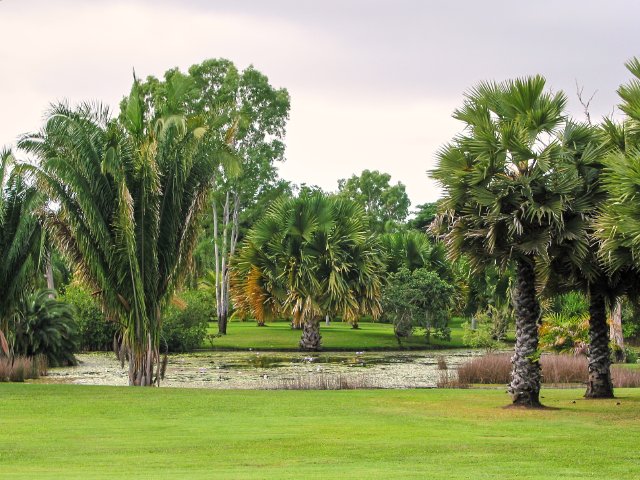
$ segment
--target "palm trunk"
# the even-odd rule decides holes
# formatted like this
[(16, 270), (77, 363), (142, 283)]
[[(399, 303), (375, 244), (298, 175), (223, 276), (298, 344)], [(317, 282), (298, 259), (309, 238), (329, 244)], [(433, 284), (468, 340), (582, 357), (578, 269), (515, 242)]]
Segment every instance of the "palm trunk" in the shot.
[(520, 259), (517, 264), (517, 289), (515, 301), (516, 325), (516, 341), (515, 352), (512, 358), (512, 379), (509, 389), (513, 406), (534, 407), (541, 407), (539, 399), (541, 376), (538, 347), (538, 324), (540, 316), (540, 308), (535, 289), (535, 273), (533, 265), (533, 257), (526, 259)]
[(608, 325), (607, 327), (606, 305), (604, 295), (597, 285), (590, 285), (589, 330), (590, 343), (588, 351), (589, 363), (588, 367), (589, 375), (587, 390), (585, 394), (586, 398), (614, 398), (610, 366), (611, 362), (610, 355)]
[(154, 379), (154, 366), (158, 363), (159, 357), (159, 348), (153, 345), (150, 333), (146, 338), (142, 345), (132, 345), (129, 349), (129, 386), (150, 386), (159, 385), (159, 374)]
[(300, 342), (300, 349), (304, 351), (319, 351), (321, 348), (321, 339), (319, 323), (319, 318), (310, 318), (303, 322), (303, 331)]

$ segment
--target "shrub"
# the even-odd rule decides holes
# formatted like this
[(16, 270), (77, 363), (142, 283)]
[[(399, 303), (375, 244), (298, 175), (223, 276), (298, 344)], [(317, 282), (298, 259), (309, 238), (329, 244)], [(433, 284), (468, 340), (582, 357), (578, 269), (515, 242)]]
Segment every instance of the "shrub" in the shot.
[(204, 292), (196, 290), (183, 291), (179, 296), (180, 300), (170, 305), (163, 317), (161, 339), (161, 346), (168, 352), (189, 352), (201, 347), (204, 340), (209, 322), (213, 320), (215, 313), (213, 299)]
[(50, 366), (74, 365), (77, 363), (74, 354), (77, 350), (76, 335), (76, 326), (72, 313), (72, 308), (66, 303), (55, 298), (55, 291), (44, 289), (33, 293), (24, 295), (21, 299), (17, 312), (14, 316), (9, 329), (13, 347), (13, 356), (34, 357), (40, 355), (45, 356)]
[(115, 333), (118, 327), (116, 323), (107, 321), (98, 301), (85, 286), (75, 282), (66, 287), (65, 294), (60, 297), (73, 307), (73, 314), (77, 327), (77, 339), (79, 351), (106, 351), (111, 350)]
[(588, 304), (584, 295), (577, 292), (571, 292), (554, 298), (550, 310), (543, 315), (543, 322), (540, 328), (540, 348), (560, 353), (581, 353), (586, 351), (586, 347), (589, 341), (589, 323)]
[(436, 337), (448, 340), (450, 336), (450, 330), (448, 326), (449, 311), (453, 303), (454, 289), (447, 283), (440, 279), (436, 273), (420, 268), (410, 272), (407, 268), (402, 268), (396, 273), (389, 275), (388, 282), (384, 288), (382, 298), (383, 316), (393, 322), (395, 332), (399, 342), (401, 338), (407, 337), (411, 335), (415, 327), (421, 327), (425, 329), (426, 338), (429, 343), (431, 333)]
[(498, 349), (501, 343), (495, 339), (492, 332), (492, 327), (490, 323), (481, 321), (476, 324), (476, 328), (472, 329), (469, 322), (465, 322), (462, 324), (463, 332), (463, 340), (464, 344), (472, 348), (477, 348), (484, 349), (488, 351), (492, 351)]

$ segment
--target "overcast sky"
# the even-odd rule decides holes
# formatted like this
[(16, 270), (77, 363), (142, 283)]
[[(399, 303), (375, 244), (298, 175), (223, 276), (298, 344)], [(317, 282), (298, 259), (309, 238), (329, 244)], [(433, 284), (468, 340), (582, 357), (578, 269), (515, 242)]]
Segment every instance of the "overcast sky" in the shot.
[(623, 63), (640, 52), (640, 1), (482, 1), (434, 2), (414, 0), (223, 0), (88, 1), (0, 0), (0, 107), (0, 145), (12, 145), (19, 134), (38, 129), (48, 105), (57, 100), (98, 100), (114, 106), (130, 88), (133, 68), (140, 77), (160, 74), (172, 67), (186, 68), (207, 58), (225, 57), (242, 69), (251, 64), (268, 76), (274, 86), (288, 88), (292, 99), (291, 117), (287, 129), (287, 161), (280, 168), (281, 176), (297, 183), (317, 184), (327, 190), (336, 190), (338, 181), (366, 168), (384, 171), (405, 184), (413, 205), (437, 199), (440, 194), (425, 172), (433, 166), (435, 151), (461, 129), (450, 113), (461, 104), (463, 92), (480, 80), (507, 78), (538, 73), (545, 75), (551, 89), (567, 91), (571, 113), (581, 118), (581, 109), (575, 93), (577, 80), (587, 97), (597, 90), (590, 109), (594, 118), (609, 114), (617, 103), (616, 88), (629, 77)]

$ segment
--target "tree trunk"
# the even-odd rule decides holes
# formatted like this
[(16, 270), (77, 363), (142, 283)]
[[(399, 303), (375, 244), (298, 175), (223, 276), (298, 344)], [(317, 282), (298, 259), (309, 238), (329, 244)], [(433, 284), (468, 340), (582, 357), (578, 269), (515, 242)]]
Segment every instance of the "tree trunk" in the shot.
[(319, 351), (321, 347), (321, 339), (319, 321), (317, 318), (312, 318), (306, 320), (303, 324), (303, 331), (300, 342), (300, 349), (304, 351)]
[(216, 308), (218, 321), (218, 333), (224, 335), (227, 333), (227, 326), (229, 315), (229, 292), (230, 286), (229, 265), (228, 267), (230, 257), (234, 254), (237, 244), (239, 232), (239, 219), (240, 197), (236, 191), (231, 195), (228, 190), (225, 195), (225, 201), (223, 206), (222, 223), (222, 228), (220, 233), (218, 221), (217, 206), (214, 199), (213, 210), (214, 236), (215, 274)]
[(129, 386), (159, 386), (159, 372), (154, 379), (153, 373), (155, 365), (159, 363), (159, 348), (153, 345), (149, 334), (142, 345), (133, 345), (129, 347)]
[(538, 346), (538, 324), (540, 317), (540, 308), (535, 289), (535, 274), (533, 262), (533, 257), (526, 259), (520, 259), (517, 264), (517, 289), (515, 301), (516, 327), (516, 341), (515, 352), (512, 358), (512, 379), (509, 388), (513, 406), (534, 407), (541, 407), (539, 396), (541, 380)]
[(47, 252), (46, 257), (46, 267), (45, 274), (47, 289), (51, 290), (55, 290), (55, 287), (53, 271), (51, 257), (51, 252)]
[(614, 398), (610, 368), (611, 360), (610, 358), (609, 337), (607, 322), (605, 298), (600, 288), (596, 285), (590, 285), (589, 328), (589, 332), (590, 344), (588, 350), (589, 366), (588, 364), (589, 376), (587, 390), (585, 394), (586, 398)]
[(611, 343), (615, 346), (615, 360), (618, 362), (624, 362), (626, 359), (622, 326), (622, 298), (618, 298), (612, 312), (609, 333)]

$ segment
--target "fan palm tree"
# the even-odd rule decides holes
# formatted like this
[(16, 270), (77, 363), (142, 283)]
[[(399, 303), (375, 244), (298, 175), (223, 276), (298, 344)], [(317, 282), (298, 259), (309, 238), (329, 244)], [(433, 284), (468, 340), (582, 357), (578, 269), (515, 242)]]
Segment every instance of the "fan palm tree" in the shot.
[(621, 124), (608, 119), (602, 125), (602, 137), (608, 150), (603, 162), (602, 185), (608, 196), (600, 209), (596, 224), (596, 234), (601, 241), (600, 257), (604, 262), (611, 277), (623, 277), (622, 283), (627, 287), (626, 292), (629, 296), (638, 298), (637, 280), (640, 275), (640, 209), (637, 204), (640, 191), (640, 60), (634, 58), (625, 65), (633, 76), (629, 82), (617, 89), (622, 102), (619, 106), (626, 116)]
[[(154, 106), (135, 79), (130, 95), (122, 102), (119, 121), (112, 119), (105, 108), (85, 104), (74, 111), (62, 104), (53, 108), (42, 132), (23, 138), (19, 146), (40, 156), (40, 166), (30, 168), (40, 184), (59, 205), (59, 210), (49, 212), (47, 225), (61, 250), (76, 264), (80, 272), (99, 294), (107, 315), (121, 324), (119, 354), (129, 359), (129, 384), (145, 386), (159, 384), (159, 369), (154, 373), (154, 366), (158, 365), (162, 311), (185, 275), (196, 239), (198, 218), (212, 184), (212, 174), (225, 148), (202, 150), (200, 140), (207, 130), (201, 119), (182, 115), (180, 96), (188, 92), (189, 85), (172, 85), (165, 103)], [(174, 82), (187, 82), (185, 78), (177, 76)]]
[(364, 314), (380, 315), (380, 274), (384, 269), (377, 243), (368, 232), (363, 209), (350, 200), (318, 194), (314, 194), (293, 199), (289, 198), (276, 201), (261, 220), (249, 231), (233, 267), (232, 293), (236, 307), (255, 316), (259, 321), (279, 315), (291, 316), (304, 327), (299, 347), (304, 350), (318, 350), (322, 344), (318, 325), (324, 315), (340, 316), (347, 321), (354, 321)]
[(628, 269), (621, 269), (612, 275), (607, 272), (599, 253), (600, 243), (595, 235), (595, 224), (597, 213), (606, 199), (606, 191), (602, 188), (601, 175), (605, 150), (599, 130), (594, 127), (569, 122), (560, 137), (566, 156), (576, 167), (581, 183), (569, 211), (564, 214), (565, 230), (551, 248), (549, 269), (553, 274), (546, 285), (545, 292), (557, 294), (576, 289), (587, 295), (589, 300), (589, 346), (588, 350), (589, 366), (589, 377), (585, 398), (613, 398), (613, 386), (610, 368), (611, 360), (607, 320), (607, 306), (613, 305), (615, 298), (623, 294), (625, 289), (635, 282), (633, 273)]
[(538, 347), (538, 326), (540, 319), (540, 307), (536, 291), (536, 269), (548, 262), (548, 248), (565, 229), (564, 214), (570, 207), (572, 196), (578, 184), (578, 177), (571, 164), (565, 161), (562, 147), (556, 136), (564, 122), (565, 94), (545, 93), (545, 78), (535, 76), (499, 83), (482, 83), (468, 93), (463, 107), (455, 111), (454, 117), (464, 123), (466, 129), (439, 152), (437, 167), (430, 174), (443, 186), (445, 197), (440, 206), (440, 212), (434, 229), (439, 229), (453, 260), (464, 253), (475, 270), (487, 265), (497, 265), (503, 269), (515, 262), (516, 278), (515, 313), (516, 319), (516, 342), (511, 382), (509, 389), (514, 406), (540, 407), (539, 396), (541, 376)]
[(446, 254), (444, 247), (441, 243), (433, 243), (425, 233), (415, 230), (404, 231), (384, 234), (380, 236), (380, 241), (387, 258), (387, 272), (395, 273), (402, 268), (412, 271), (418, 268), (426, 268), (436, 272), (445, 279), (450, 278), (449, 267), (446, 260)]
[(42, 195), (34, 188), (26, 183), (25, 176), (14, 168), (15, 161), (10, 151), (5, 150), (0, 153), (0, 353), (9, 354), (7, 338), (9, 323), (22, 294), (30, 283), (35, 279), (35, 274), (39, 263), (42, 244), (42, 232), (34, 211), (42, 204)]

